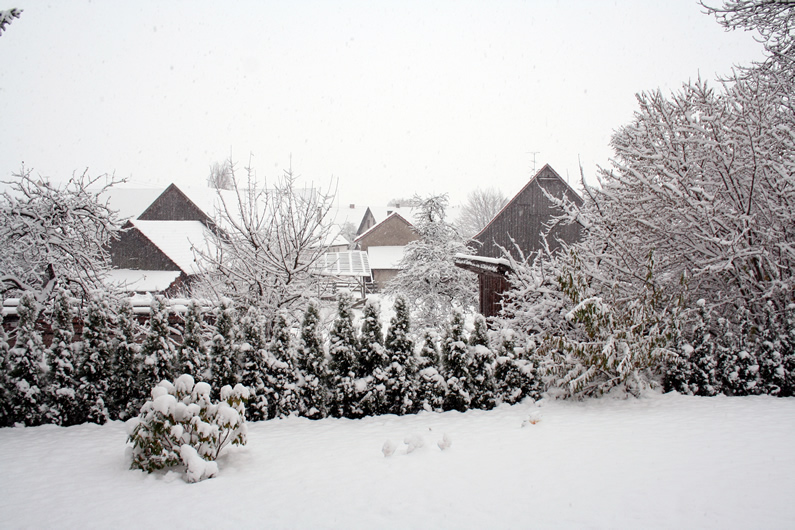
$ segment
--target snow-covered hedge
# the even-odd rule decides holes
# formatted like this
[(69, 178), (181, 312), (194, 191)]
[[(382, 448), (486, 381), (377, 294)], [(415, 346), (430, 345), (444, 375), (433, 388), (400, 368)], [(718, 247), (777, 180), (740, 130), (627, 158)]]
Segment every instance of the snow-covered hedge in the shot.
[(160, 382), (151, 392), (151, 399), (144, 404), (138, 417), (127, 420), (128, 442), (132, 444), (131, 457), (131, 468), (152, 472), (159, 469), (184, 465), (188, 482), (194, 482), (217, 475), (218, 471), (216, 460), (224, 447), (229, 444), (242, 445), (246, 443), (245, 403), (249, 397), (248, 389), (239, 383), (233, 388), (228, 385), (221, 388), (221, 400), (215, 403), (211, 398), (211, 386), (203, 382), (195, 383), (192, 376), (184, 373), (172, 383), (166, 380)]

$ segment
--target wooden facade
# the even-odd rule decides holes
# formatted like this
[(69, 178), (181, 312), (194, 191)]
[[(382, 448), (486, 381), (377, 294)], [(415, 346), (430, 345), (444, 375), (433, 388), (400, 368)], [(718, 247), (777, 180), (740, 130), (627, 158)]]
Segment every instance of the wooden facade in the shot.
[(183, 221), (192, 220), (199, 221), (210, 227), (211, 221), (208, 215), (200, 208), (183, 192), (173, 183), (171, 183), (161, 194), (137, 219), (142, 220)]
[(359, 249), (365, 251), (371, 246), (405, 246), (410, 242), (418, 239), (419, 237), (414, 230), (413, 225), (398, 213), (393, 213), (382, 222), (374, 226), (363, 234), (356, 238), (356, 242)]
[[(575, 224), (560, 224), (548, 229), (554, 218), (563, 212), (546, 196), (545, 192), (556, 198), (565, 198), (579, 206), (583, 202), (575, 190), (547, 164), (518, 192), (481, 232), (474, 237), (476, 255), (495, 260), (504, 256), (503, 249), (511, 254), (514, 259), (521, 260), (544, 248), (544, 235), (549, 231), (546, 239), (551, 251), (560, 248), (560, 242), (573, 243), (580, 237), (580, 226)], [(510, 268), (495, 269), (487, 259), (485, 266), (466, 262), (472, 260), (465, 260), (456, 264), (479, 274), (480, 311), (485, 317), (496, 316), (501, 308), (502, 294), (510, 288), (507, 276)]]
[[(582, 205), (582, 198), (549, 165), (545, 165), (528, 183), (492, 220), (484, 229), (473, 238), (477, 245), (476, 251), (478, 255), (497, 258), (503, 255), (502, 249), (508, 250), (515, 259), (521, 259), (520, 252), (526, 257), (544, 247), (543, 234), (547, 231), (547, 227), (554, 217), (563, 213), (549, 200), (544, 191), (557, 198), (565, 198), (578, 205)], [(579, 238), (580, 226), (575, 224), (561, 224), (553, 228), (547, 237), (547, 242), (552, 250), (560, 246), (559, 241), (572, 242)]]
[(177, 271), (181, 268), (159, 248), (128, 221), (122, 228), (119, 239), (113, 242), (110, 249), (112, 267), (116, 269), (149, 270)]

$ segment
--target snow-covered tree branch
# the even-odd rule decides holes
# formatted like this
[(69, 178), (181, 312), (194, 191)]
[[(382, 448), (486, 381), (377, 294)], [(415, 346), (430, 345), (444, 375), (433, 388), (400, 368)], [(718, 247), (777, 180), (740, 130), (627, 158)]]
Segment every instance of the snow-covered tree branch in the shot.
[(407, 244), (400, 266), (400, 272), (387, 286), (387, 292), (405, 297), (414, 314), (429, 326), (437, 326), (448, 319), (454, 308), (467, 308), (474, 305), (476, 290), (476, 279), (473, 274), (455, 266), (454, 255), (464, 253), (470, 253), (455, 229), (446, 220), (447, 195), (430, 197), (419, 201), (415, 218), (414, 228), (420, 238)]
[(0, 197), (0, 281), (2, 292), (17, 291), (32, 291), (40, 301), (49, 298), (57, 284), (84, 293), (102, 286), (103, 275), (110, 267), (108, 248), (110, 241), (117, 236), (120, 226), (115, 212), (98, 198), (116, 182), (107, 176), (89, 177), (87, 172), (73, 176), (64, 186), (56, 186), (46, 180), (33, 178), (30, 170), (24, 168), (10, 181), (5, 181), (7, 188)]
[(14, 18), (19, 18), (23, 10), (15, 8), (12, 8), (8, 10), (0, 10), (0, 36), (5, 31), (7, 26), (11, 23)]
[(220, 206), (215, 223), (217, 228), (210, 248), (195, 249), (205, 270), (205, 284), (219, 296), (228, 296), (246, 306), (258, 306), (272, 319), (280, 309), (289, 309), (297, 306), (298, 302), (312, 296), (318, 261), (326, 251), (331, 228), (329, 212), (333, 202), (333, 193), (330, 187), (325, 193), (314, 188), (297, 188), (297, 179), (289, 170), (269, 186), (259, 182), (252, 168), (246, 168), (246, 178), (241, 182), (236, 176), (233, 164), (230, 169), (233, 187), (232, 193), (218, 192)]

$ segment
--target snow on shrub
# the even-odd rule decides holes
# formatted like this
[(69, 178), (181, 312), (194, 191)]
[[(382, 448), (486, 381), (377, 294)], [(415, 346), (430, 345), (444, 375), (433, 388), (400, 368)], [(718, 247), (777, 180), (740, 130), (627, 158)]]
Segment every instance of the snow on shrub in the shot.
[(142, 406), (139, 416), (127, 421), (128, 442), (133, 444), (131, 469), (140, 469), (150, 473), (162, 468), (185, 465), (187, 482), (194, 482), (215, 476), (218, 470), (215, 461), (224, 447), (229, 444), (245, 445), (247, 436), (247, 427), (245, 421), (245, 403), (249, 396), (248, 389), (239, 383), (233, 388), (227, 385), (220, 389), (221, 400), (214, 403), (211, 399), (211, 386), (203, 382), (195, 383), (192, 376), (185, 374), (177, 378), (174, 384), (166, 380), (161, 381), (151, 392), (152, 398)]

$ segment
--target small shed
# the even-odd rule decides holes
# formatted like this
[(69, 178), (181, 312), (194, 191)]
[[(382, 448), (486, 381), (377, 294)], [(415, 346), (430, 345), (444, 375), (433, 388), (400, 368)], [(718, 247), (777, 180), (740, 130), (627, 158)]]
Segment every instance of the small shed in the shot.
[(549, 231), (546, 237), (549, 247), (553, 251), (561, 246), (561, 242), (572, 243), (580, 238), (580, 226), (575, 224), (560, 224), (548, 229), (554, 218), (563, 212), (547, 195), (560, 199), (564, 198), (578, 206), (582, 204), (581, 196), (548, 164), (541, 169), (474, 238), (476, 256), (456, 256), (456, 266), (478, 273), (480, 311), (485, 317), (496, 316), (501, 308), (502, 294), (510, 288), (508, 277), (511, 269), (509, 260), (505, 259), (504, 251), (509, 252), (514, 259), (521, 260), (544, 248), (544, 235)]

